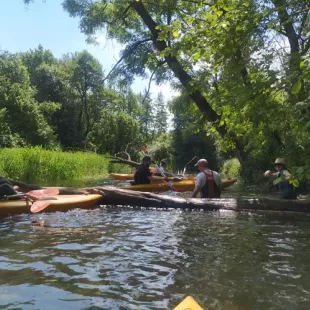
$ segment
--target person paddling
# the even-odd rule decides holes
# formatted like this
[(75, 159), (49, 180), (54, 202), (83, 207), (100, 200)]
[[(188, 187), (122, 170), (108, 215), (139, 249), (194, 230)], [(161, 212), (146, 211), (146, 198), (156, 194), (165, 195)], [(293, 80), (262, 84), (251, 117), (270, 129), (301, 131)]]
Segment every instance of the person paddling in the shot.
[[(159, 169), (156, 169), (156, 174), (162, 175), (163, 172), (166, 176), (170, 177), (174, 177), (174, 174), (166, 171), (168, 164), (167, 159), (163, 159), (160, 162), (160, 164)], [(179, 178), (174, 178), (177, 180), (179, 180)]]
[(205, 159), (199, 159), (197, 163), (195, 164), (200, 172), (196, 177), (195, 188), (192, 194), (192, 198), (195, 198), (200, 191), (200, 198), (220, 198), (221, 192), (221, 178), (219, 174), (215, 171), (212, 170), (208, 168), (208, 161)]
[[(150, 184), (152, 179), (157, 180), (162, 180), (164, 179), (161, 177), (154, 177), (152, 173), (149, 168), (152, 162), (152, 158), (148, 155), (147, 155), (142, 158), (142, 163), (140, 166), (136, 171), (134, 174), (134, 182), (130, 183), (133, 185), (144, 184)], [(168, 181), (168, 178), (165, 178), (164, 180)]]
[(166, 173), (166, 171), (165, 171), (167, 167), (167, 161), (166, 159), (162, 159), (160, 163), (160, 165), (158, 173)]
[(277, 178), (273, 181), (274, 185), (278, 184), (280, 192), (280, 198), (285, 199), (297, 199), (297, 195), (295, 189), (293, 185), (289, 183), (289, 179), (291, 178), (291, 174), (290, 172), (285, 165), (284, 158), (276, 158), (274, 164), (276, 171), (277, 172), (273, 172), (269, 170), (265, 171), (264, 174), (265, 177), (275, 177)]

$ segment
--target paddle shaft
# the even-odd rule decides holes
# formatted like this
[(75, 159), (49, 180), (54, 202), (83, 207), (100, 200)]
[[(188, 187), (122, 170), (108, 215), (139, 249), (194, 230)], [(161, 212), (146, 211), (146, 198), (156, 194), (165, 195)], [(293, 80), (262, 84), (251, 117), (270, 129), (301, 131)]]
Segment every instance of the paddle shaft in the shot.
[[(164, 173), (158, 166), (154, 161), (154, 163), (155, 167), (164, 178), (166, 178), (165, 174)], [(170, 181), (165, 179), (165, 180), (173, 191), (175, 191), (175, 189)]]

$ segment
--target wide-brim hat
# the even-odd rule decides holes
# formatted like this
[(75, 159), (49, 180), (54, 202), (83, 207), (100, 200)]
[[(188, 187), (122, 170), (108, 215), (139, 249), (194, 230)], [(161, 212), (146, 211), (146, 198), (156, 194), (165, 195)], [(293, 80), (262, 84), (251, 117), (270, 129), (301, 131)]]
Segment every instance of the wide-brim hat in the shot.
[(284, 165), (285, 163), (284, 158), (276, 158), (275, 163), (274, 161), (275, 166), (276, 164), (280, 164)]
[(198, 166), (198, 164), (205, 163), (203, 164), (208, 164), (208, 163), (207, 159), (199, 159), (195, 165), (193, 166)]

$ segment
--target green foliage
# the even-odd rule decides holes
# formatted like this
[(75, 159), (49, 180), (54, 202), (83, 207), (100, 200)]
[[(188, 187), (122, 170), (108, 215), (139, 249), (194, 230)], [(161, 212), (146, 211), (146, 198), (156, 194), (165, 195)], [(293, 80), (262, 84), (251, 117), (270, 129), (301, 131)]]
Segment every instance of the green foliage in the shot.
[(223, 163), (220, 173), (221, 172), (222, 177), (225, 179), (234, 178), (232, 177), (240, 178), (241, 172), (241, 166), (239, 160), (235, 158), (227, 160)]
[[(197, 106), (192, 105), (189, 113), (197, 115), (197, 107), (203, 113), (191, 124), (185, 125), (186, 131), (205, 132), (216, 137), (220, 150), (238, 156), (244, 169), (256, 166), (260, 170), (276, 153), (285, 152), (295, 145), (292, 141), (297, 140), (300, 130), (305, 130), (299, 125), (297, 102), (304, 105), (309, 89), (309, 78), (303, 75), (306, 68), (306, 61), (301, 58), (309, 52), (308, 36), (310, 26), (308, 13), (306, 9), (308, 2), (304, 0), (288, 2), (269, 0), (259, 2), (250, 0), (242, 1), (219, 1), (211, 2), (178, 0), (150, 2), (146, 1), (133, 2), (120, 0), (107, 1), (65, 0), (64, 7), (71, 15), (80, 18), (82, 31), (92, 37), (100, 27), (105, 27), (109, 36), (115, 38), (126, 47), (123, 54), (123, 62), (118, 73), (124, 75), (131, 81), (133, 75), (144, 75), (147, 69), (154, 73), (154, 79), (163, 80), (171, 77), (171, 71), (163, 63), (167, 62), (177, 78), (185, 87), (188, 95), (198, 93), (210, 102), (210, 107), (204, 107), (199, 96), (192, 96)], [(219, 114), (218, 121), (209, 124), (204, 120), (213, 113)], [(176, 135), (182, 136), (184, 128), (181, 119), (176, 130)], [(157, 35), (161, 43), (151, 46), (148, 38), (157, 39)], [(288, 49), (278, 45), (279, 38), (290, 45)], [(180, 69), (189, 74), (186, 78)], [(153, 23), (146, 22), (153, 18)]]
[(169, 163), (173, 162), (174, 157), (173, 138), (173, 134), (168, 132), (169, 133), (163, 133), (156, 137), (158, 138), (155, 138), (150, 145), (149, 143), (147, 148), (150, 153), (157, 162), (159, 164), (160, 160), (164, 159), (168, 159)]
[[(242, 174), (249, 180), (259, 181), (263, 172), (278, 155), (286, 156), (298, 179), (308, 178), (309, 164), (310, 98), (309, 34), (310, 30), (309, 3), (305, 0), (282, 1), (278, 0), (197, 1), (179, 0), (140, 1), (118, 0), (65, 0), (62, 5), (71, 16), (80, 18), (80, 28), (91, 40), (99, 29), (104, 28), (109, 36), (126, 46), (121, 54), (122, 60), (111, 75), (121, 88), (128, 88), (136, 75), (146, 77), (148, 71), (152, 72), (152, 79), (158, 82), (170, 80), (175, 76), (174, 83), (182, 85), (184, 93), (174, 101), (171, 109), (174, 114), (174, 124), (173, 147), (176, 153), (176, 164), (178, 168), (193, 155), (214, 158), (214, 165), (218, 162), (218, 152), (223, 152), (227, 158), (236, 157), (240, 160), (243, 170)], [(146, 100), (138, 100), (138, 109), (133, 109), (120, 99), (114, 106), (118, 107), (117, 113), (124, 110), (134, 119), (140, 122), (141, 132), (146, 140), (156, 139), (156, 129), (162, 125), (151, 100), (147, 97)], [(75, 110), (78, 95), (76, 91), (68, 97), (70, 102), (66, 108)], [(82, 139), (87, 145), (87, 138), (97, 136), (90, 132)], [(78, 115), (66, 118), (74, 124)], [(80, 132), (76, 130), (72, 134), (79, 133), (74, 139), (80, 142)], [(5, 122), (3, 131), (8, 132), (6, 128), (9, 123)], [(52, 59), (43, 53), (42, 59)], [(87, 119), (82, 126), (84, 131)], [(136, 102), (130, 98), (130, 103)]]
[(102, 176), (107, 174), (109, 162), (105, 156), (92, 153), (80, 152), (63, 152), (60, 150), (46, 150), (40, 147), (33, 147), (31, 148), (2, 148), (0, 151), (0, 175), (11, 179), (34, 183), (38, 182), (53, 185), (57, 185), (61, 181), (75, 180)]
[[(210, 127), (206, 126), (203, 118), (186, 93), (183, 93), (181, 96), (177, 97), (169, 103), (170, 105), (170, 109), (174, 115), (174, 132), (172, 145), (174, 151), (176, 168), (179, 170), (183, 169), (185, 164), (195, 156), (207, 159), (211, 168), (215, 170), (218, 170), (221, 164), (221, 157), (219, 153), (219, 147), (216, 141), (216, 136), (211, 132)], [(193, 163), (187, 167), (188, 171), (196, 172), (196, 168)]]
[(24, 145), (28, 144), (49, 146), (54, 144), (55, 140), (54, 132), (46, 120), (37, 102), (34, 97), (35, 93), (31, 87), (29, 75), (27, 69), (17, 57), (4, 53), (0, 54), (0, 106), (2, 122), (5, 127), (3, 134), (6, 141), (12, 141), (10, 142), (6, 142), (1, 146), (16, 145)]
[(104, 153), (109, 152), (113, 154), (123, 151), (128, 144), (132, 144), (137, 150), (142, 144), (142, 138), (139, 123), (131, 117), (123, 112), (115, 113), (108, 111), (103, 111), (98, 122), (94, 125), (94, 129), (90, 136), (89, 140), (90, 146), (100, 153)]
[(168, 127), (168, 114), (164, 98), (162, 93), (159, 93), (157, 97), (157, 99), (155, 103), (156, 108), (155, 121), (155, 126), (156, 126), (155, 130), (157, 134), (162, 134), (166, 132)]

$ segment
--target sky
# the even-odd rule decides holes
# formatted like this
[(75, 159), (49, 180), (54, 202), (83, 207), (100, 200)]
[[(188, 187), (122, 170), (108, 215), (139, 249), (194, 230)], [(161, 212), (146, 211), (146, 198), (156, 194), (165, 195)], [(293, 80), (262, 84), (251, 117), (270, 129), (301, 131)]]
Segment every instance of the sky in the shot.
[[(2, 0), (0, 14), (0, 51), (8, 51), (12, 53), (25, 51), (36, 48), (40, 44), (46, 49), (51, 50), (55, 57), (60, 57), (64, 54), (83, 50), (85, 49), (101, 62), (105, 72), (107, 74), (119, 58), (119, 53), (122, 49), (121, 45), (114, 41), (106, 40), (104, 33), (97, 36), (99, 45), (86, 44), (86, 36), (80, 32), (79, 25), (79, 19), (70, 17), (68, 13), (64, 11), (61, 4), (63, 0), (36, 0), (28, 6), (23, 3), (23, 0)], [(176, 94), (168, 83), (158, 86), (152, 82), (151, 91), (154, 98), (161, 90), (166, 100), (170, 99)], [(135, 92), (139, 92), (148, 87), (149, 80), (136, 79), (132, 87)]]

